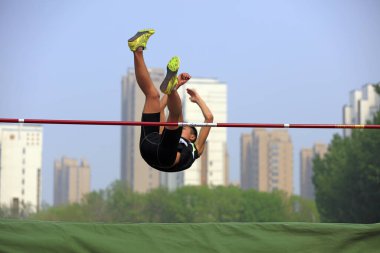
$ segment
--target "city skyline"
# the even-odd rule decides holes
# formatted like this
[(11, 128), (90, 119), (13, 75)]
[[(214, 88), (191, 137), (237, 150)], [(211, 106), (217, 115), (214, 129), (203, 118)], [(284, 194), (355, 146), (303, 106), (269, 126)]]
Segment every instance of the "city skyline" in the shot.
[(241, 136), (241, 188), (246, 190), (253, 188), (260, 191), (270, 192), (276, 190), (281, 190), (292, 196), (294, 192), (293, 173), (294, 169), (293, 160), (293, 146), (291, 137), (288, 131), (283, 129), (268, 130), (261, 128), (257, 128), (252, 130), (250, 134), (244, 133)]
[[(5, 0), (0, 2), (0, 32), (2, 36), (0, 43), (0, 115), (5, 118), (31, 118), (117, 120), (121, 118), (120, 98), (121, 94), (120, 78), (134, 62), (126, 41), (139, 29), (152, 27), (157, 30), (149, 42), (145, 54), (148, 66), (162, 68), (173, 55), (181, 56), (181, 71), (188, 72), (194, 77), (215, 77), (228, 84), (228, 122), (285, 123), (342, 123), (342, 106), (349, 102), (347, 94), (367, 83), (379, 83), (380, 54), (380, 2), (371, 0), (363, 2), (358, 0), (324, 2), (320, 1), (271, 1), (267, 2), (251, 1), (224, 2), (216, 1), (195, 1), (187, 5), (183, 16), (173, 21), (173, 13), (177, 13), (179, 7), (177, 1), (169, 1), (164, 5), (159, 1), (147, 1), (142, 15), (140, 3), (120, 1), (63, 1), (11, 1)], [(90, 126), (44, 125), (44, 145), (42, 166), (43, 200), (52, 203), (53, 171), (52, 166), (54, 159), (64, 154), (71, 157), (83, 156), (92, 163), (92, 183), (94, 190), (104, 188), (120, 177), (120, 127)], [(303, 147), (310, 147), (315, 141), (328, 143), (334, 133), (342, 134), (340, 130), (289, 129), (294, 147), (294, 182), (299, 182), (298, 151)], [(230, 152), (230, 179), (234, 182), (239, 181), (239, 136), (248, 129), (227, 129), (228, 135), (227, 145)]]

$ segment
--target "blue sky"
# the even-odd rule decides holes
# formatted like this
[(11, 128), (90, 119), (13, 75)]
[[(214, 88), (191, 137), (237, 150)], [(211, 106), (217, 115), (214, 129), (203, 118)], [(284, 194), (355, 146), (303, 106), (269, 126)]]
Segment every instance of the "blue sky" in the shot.
[[(348, 102), (349, 91), (359, 88), (367, 82), (380, 82), (380, 2), (376, 0), (296, 1), (199, 1), (116, 1), (0, 0), (0, 117), (70, 119), (121, 120), (121, 77), (134, 62), (127, 46), (127, 39), (141, 28), (154, 28), (156, 33), (150, 40), (145, 56), (149, 67), (164, 67), (170, 56), (177, 55), (181, 56), (181, 70), (188, 72), (195, 77), (215, 77), (228, 84), (228, 122), (252, 123), (342, 123), (342, 106)], [(53, 187), (53, 161), (63, 155), (88, 159), (92, 167), (92, 185), (94, 189), (104, 188), (120, 176), (120, 128), (107, 126), (74, 126), (44, 125), (43, 170), (43, 199), (51, 204)], [(295, 193), (299, 192), (299, 150), (303, 147), (309, 147), (316, 141), (329, 142), (336, 130), (291, 129), (290, 133), (294, 144)], [(231, 159), (230, 176), (232, 181), (239, 181), (239, 135), (252, 129), (232, 129), (228, 130), (228, 145)]]

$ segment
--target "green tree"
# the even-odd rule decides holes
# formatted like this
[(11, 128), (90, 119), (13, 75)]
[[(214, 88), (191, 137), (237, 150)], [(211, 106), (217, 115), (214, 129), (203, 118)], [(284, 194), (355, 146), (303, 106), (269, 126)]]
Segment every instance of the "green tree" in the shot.
[[(371, 223), (380, 221), (380, 157), (379, 153), (380, 147), (380, 130), (353, 130), (351, 137), (343, 138), (338, 135), (334, 136), (329, 148), (328, 152), (323, 159), (317, 157), (313, 162), (314, 174), (313, 181), (315, 185), (316, 193), (316, 202), (322, 221), (335, 222)], [(375, 116), (373, 122), (367, 123), (380, 124), (380, 111)]]
[(234, 186), (224, 187), (220, 186), (213, 189), (212, 194), (209, 205), (211, 205), (211, 210), (215, 221), (224, 222), (241, 221), (241, 211), (243, 204), (243, 197), (242, 190)]
[(132, 191), (132, 190), (125, 181), (115, 181), (111, 186), (107, 188), (106, 193), (106, 206), (105, 213), (110, 217), (110, 221), (115, 222), (141, 222), (145, 221), (145, 216), (144, 218), (143, 212), (145, 205), (145, 199), (143, 195)]
[(172, 193), (168, 189), (164, 188), (158, 188), (153, 190), (145, 196), (146, 200), (143, 213), (144, 211), (145, 222), (165, 222), (163, 223), (176, 222), (177, 220), (177, 215), (176, 215), (178, 211), (176, 203)]
[(290, 221), (307, 222), (318, 222), (319, 220), (319, 214), (316, 206), (315, 201), (310, 200), (308, 199), (304, 199), (299, 196), (291, 196), (288, 200), (288, 206), (291, 210), (291, 219), (288, 220)]
[(214, 208), (212, 200), (212, 193), (213, 189), (203, 186), (198, 187), (196, 186), (187, 186), (176, 190), (173, 194), (176, 204), (176, 216), (177, 222), (213, 222), (217, 221), (213, 209)]
[(42, 211), (31, 216), (32, 219), (50, 220), (67, 221), (77, 221), (84, 222), (91, 221), (80, 204), (70, 204), (70, 205), (54, 207), (50, 208), (47, 210)]
[(81, 205), (87, 215), (89, 220), (96, 221), (110, 221), (112, 220), (110, 216), (107, 211), (106, 198), (106, 191), (102, 190), (98, 190), (100, 191), (94, 191), (88, 194), (84, 197), (82, 202)]
[(270, 193), (266, 192), (260, 192), (253, 190), (248, 190), (243, 193), (243, 207), (242, 209), (243, 213), (242, 217), (242, 221), (272, 222), (283, 221), (290, 221), (290, 213), (285, 200), (287, 197), (286, 193), (279, 191), (275, 191)]

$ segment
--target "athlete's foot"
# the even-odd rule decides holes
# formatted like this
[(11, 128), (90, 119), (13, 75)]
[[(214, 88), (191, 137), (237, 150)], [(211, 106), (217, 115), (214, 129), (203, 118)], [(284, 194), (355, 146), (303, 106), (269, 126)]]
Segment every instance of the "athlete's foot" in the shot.
[(151, 35), (152, 35), (156, 32), (155, 31), (154, 29), (145, 29), (137, 32), (133, 37), (128, 40), (128, 45), (131, 51), (135, 52), (138, 51), (145, 50), (147, 42)]
[(161, 85), (160, 86), (160, 90), (165, 94), (170, 95), (172, 91), (176, 89), (177, 87), (178, 81), (177, 76), (178, 68), (179, 70), (180, 61), (179, 57), (175, 56), (169, 61), (169, 63), (167, 65), (167, 73)]

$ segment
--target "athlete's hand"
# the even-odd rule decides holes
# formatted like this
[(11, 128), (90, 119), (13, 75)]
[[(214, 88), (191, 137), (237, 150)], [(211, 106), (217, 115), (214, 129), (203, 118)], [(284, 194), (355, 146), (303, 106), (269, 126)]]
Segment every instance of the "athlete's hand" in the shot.
[(189, 89), (186, 89), (188, 94), (190, 95), (190, 98), (189, 98), (191, 102), (196, 103), (198, 103), (201, 98), (197, 92), (193, 89), (187, 88)]
[(177, 88), (178, 88), (184, 84), (189, 80), (190, 80), (191, 76), (187, 73), (182, 73), (178, 75), (178, 81)]

